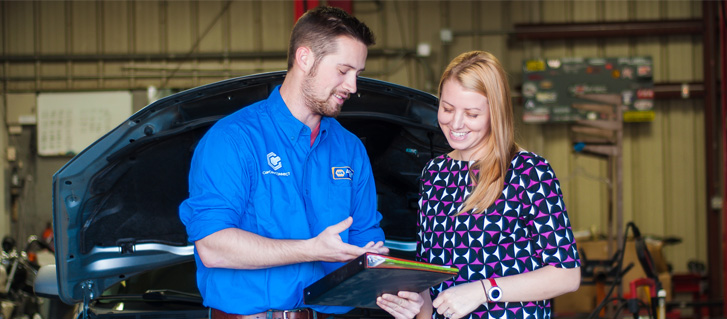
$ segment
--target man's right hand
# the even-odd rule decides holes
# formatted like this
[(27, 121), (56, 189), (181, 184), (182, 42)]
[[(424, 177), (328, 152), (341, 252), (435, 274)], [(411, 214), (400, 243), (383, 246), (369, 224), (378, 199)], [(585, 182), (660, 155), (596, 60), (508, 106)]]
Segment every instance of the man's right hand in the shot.
[(340, 234), (351, 226), (353, 221), (353, 217), (349, 217), (344, 220), (334, 225), (328, 227), (316, 237), (311, 239), (313, 252), (317, 256), (316, 260), (330, 262), (346, 262), (356, 258), (361, 255), (368, 252), (383, 254), (388, 254), (388, 248), (384, 247), (382, 242), (375, 243), (371, 242), (364, 247), (360, 247), (342, 242)]
[(369, 252), (381, 254), (388, 254), (388, 248), (384, 247), (382, 242), (371, 242), (362, 247), (344, 243), (339, 234), (351, 226), (353, 218), (349, 217), (337, 224), (328, 227), (316, 237), (304, 240), (287, 240), (266, 238), (250, 232), (235, 228), (223, 229), (195, 242), (196, 248), (204, 265), (209, 268), (260, 269), (303, 262), (325, 261), (330, 262), (346, 262), (352, 260), (365, 253)]

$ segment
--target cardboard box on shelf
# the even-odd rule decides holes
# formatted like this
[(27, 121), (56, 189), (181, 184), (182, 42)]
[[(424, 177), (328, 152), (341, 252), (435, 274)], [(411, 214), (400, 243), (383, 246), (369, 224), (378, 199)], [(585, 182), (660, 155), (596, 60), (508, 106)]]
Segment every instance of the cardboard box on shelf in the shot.
[[(602, 300), (598, 300), (610, 289), (610, 282), (599, 285), (593, 284), (596, 278), (582, 278), (582, 282), (589, 282), (589, 284), (582, 284), (577, 291), (554, 298), (553, 303), (553, 312), (558, 313), (591, 313)], [(589, 241), (580, 239), (577, 243), (581, 256), (581, 261), (585, 263), (584, 254), (588, 261), (610, 261), (615, 253), (620, 248), (613, 242), (613, 250), (609, 256), (609, 241), (601, 240)], [(634, 280), (640, 278), (646, 278), (646, 274), (637, 258), (634, 241), (629, 239), (626, 243), (622, 266), (624, 270), (629, 264), (633, 264), (632, 268), (621, 279), (622, 294), (630, 294), (630, 283)], [(671, 275), (668, 271), (667, 263), (662, 254), (662, 243), (658, 241), (647, 240), (647, 247), (653, 259), (663, 289), (667, 291), (667, 301), (671, 301)], [(616, 288), (610, 298), (616, 297), (617, 292)], [(611, 281), (614, 278), (606, 278)]]

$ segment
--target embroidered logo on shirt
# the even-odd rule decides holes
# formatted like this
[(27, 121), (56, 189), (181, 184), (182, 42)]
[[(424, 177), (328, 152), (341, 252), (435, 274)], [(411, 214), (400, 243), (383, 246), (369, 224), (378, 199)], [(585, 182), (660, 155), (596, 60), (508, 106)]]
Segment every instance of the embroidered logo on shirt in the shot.
[(278, 170), (282, 167), (281, 158), (273, 152), (271, 152), (267, 154), (267, 162), (270, 167), (274, 170)]
[(282, 158), (273, 152), (271, 152), (266, 155), (267, 164), (274, 170), (266, 170), (262, 172), (263, 175), (267, 175), (271, 174), (277, 176), (289, 176), (292, 174), (289, 172), (282, 172), (276, 171), (282, 168)]
[(354, 173), (354, 172), (351, 168), (346, 166), (347, 167), (332, 167), (332, 176), (334, 180), (338, 180), (345, 179), (352, 180)]

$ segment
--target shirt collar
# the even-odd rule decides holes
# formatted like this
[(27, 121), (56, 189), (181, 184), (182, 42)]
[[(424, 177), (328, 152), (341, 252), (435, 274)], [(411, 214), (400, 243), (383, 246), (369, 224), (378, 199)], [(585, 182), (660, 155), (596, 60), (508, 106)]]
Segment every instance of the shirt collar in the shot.
[[(287, 139), (293, 142), (307, 132), (306, 136), (310, 137), (311, 130), (303, 123), (292, 115), (281, 95), (279, 91), (280, 84), (273, 89), (268, 99), (269, 103), (269, 111), (273, 119), (273, 121), (284, 133)], [(327, 134), (327, 130), (330, 125), (331, 118), (329, 117), (322, 116), (320, 126), (320, 135), (319, 139), (323, 139)]]

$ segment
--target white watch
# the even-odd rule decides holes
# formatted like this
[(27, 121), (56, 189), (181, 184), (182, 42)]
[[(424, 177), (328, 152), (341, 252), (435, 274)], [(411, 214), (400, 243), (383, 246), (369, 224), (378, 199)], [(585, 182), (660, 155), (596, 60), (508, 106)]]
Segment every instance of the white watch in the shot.
[(497, 284), (494, 278), (490, 278), (488, 279), (491, 285), (490, 289), (487, 292), (487, 296), (490, 302), (495, 302), (499, 301), (502, 297), (502, 290)]

